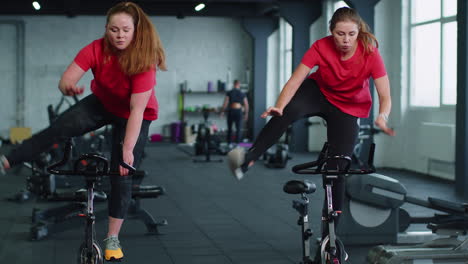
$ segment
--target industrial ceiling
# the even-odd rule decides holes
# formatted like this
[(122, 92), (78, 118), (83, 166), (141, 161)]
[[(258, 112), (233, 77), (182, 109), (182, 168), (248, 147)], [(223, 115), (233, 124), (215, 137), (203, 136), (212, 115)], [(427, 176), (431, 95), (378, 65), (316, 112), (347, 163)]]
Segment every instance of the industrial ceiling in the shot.
[[(140, 0), (135, 0), (134, 2), (140, 5), (149, 15), (162, 16), (176, 16), (180, 18), (187, 16), (209, 16), (240, 17), (276, 16), (278, 13), (278, 6), (281, 1), (295, 2), (321, 1), (319, 0), (219, 0)], [(18, 0), (14, 1), (8, 0), (3, 0), (0, 9), (0, 15), (64, 15), (68, 16), (91, 15), (104, 15), (109, 8), (120, 1), (112, 0), (36, 0), (41, 6), (41, 10), (35, 10), (32, 4), (34, 0)], [(198, 12), (193, 8), (200, 3), (205, 3), (205, 8)]]

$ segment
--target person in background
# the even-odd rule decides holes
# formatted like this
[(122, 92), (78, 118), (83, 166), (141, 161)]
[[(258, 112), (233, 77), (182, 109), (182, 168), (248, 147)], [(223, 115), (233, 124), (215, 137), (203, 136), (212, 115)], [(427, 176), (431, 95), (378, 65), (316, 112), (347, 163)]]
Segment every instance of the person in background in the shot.
[[(326, 120), (327, 126), (328, 155), (333, 156), (345, 155), (351, 157), (359, 131), (358, 119), (368, 117), (371, 109), (372, 100), (369, 87), (369, 79), (373, 78), (378, 95), (379, 103), (379, 112), (375, 120), (375, 125), (388, 135), (394, 136), (394, 132), (387, 124), (391, 109), (391, 100), (389, 79), (382, 59), (379, 52), (377, 39), (370, 31), (368, 26), (353, 8), (344, 7), (336, 10), (333, 15), (329, 24), (331, 35), (318, 40), (307, 51), (280, 93), (275, 106), (268, 108), (261, 117), (273, 116), (260, 132), (252, 146), (245, 154), (244, 148), (235, 148), (228, 153), (229, 165), (232, 172), (236, 179), (240, 180), (257, 159), (271, 146), (275, 143), (292, 123), (299, 119), (314, 116), (319, 116)], [(335, 210), (341, 210), (344, 200), (345, 191), (344, 178), (340, 177), (333, 186), (333, 205)], [(322, 209), (323, 218), (326, 219), (326, 208)], [(316, 72), (309, 74), (315, 66), (319, 66)], [(338, 164), (328, 164), (328, 166), (335, 166)], [(325, 235), (324, 229), (321, 236)]]
[(109, 261), (119, 261), (124, 257), (118, 236), (131, 202), (132, 182), (127, 170), (119, 165), (120, 160), (137, 168), (141, 163), (150, 125), (158, 116), (158, 105), (155, 95), (156, 69), (166, 70), (165, 55), (162, 44), (155, 28), (150, 19), (137, 4), (130, 2), (120, 2), (108, 10), (104, 37), (93, 41), (81, 49), (61, 77), (58, 87), (63, 94), (69, 96), (81, 95), (85, 88), (77, 83), (90, 68), (94, 78), (91, 83), (91, 93), (59, 116), (51, 125), (17, 146), (9, 154), (0, 156), (0, 170), (4, 171), (23, 162), (32, 160), (58, 140), (81, 135), (109, 124), (113, 126), (111, 158), (111, 170), (120, 172), (120, 176), (111, 176), (111, 190), (109, 200), (108, 232), (105, 240), (105, 259)]
[(236, 130), (235, 139), (235, 143), (239, 143), (241, 141), (242, 129), (242, 122), (248, 120), (249, 105), (248, 102), (247, 97), (240, 89), (240, 84), (239, 80), (235, 80), (233, 84), (233, 89), (227, 92), (222, 106), (221, 116), (226, 112), (227, 118), (227, 141), (228, 145), (231, 145), (232, 139), (232, 128), (234, 123)]

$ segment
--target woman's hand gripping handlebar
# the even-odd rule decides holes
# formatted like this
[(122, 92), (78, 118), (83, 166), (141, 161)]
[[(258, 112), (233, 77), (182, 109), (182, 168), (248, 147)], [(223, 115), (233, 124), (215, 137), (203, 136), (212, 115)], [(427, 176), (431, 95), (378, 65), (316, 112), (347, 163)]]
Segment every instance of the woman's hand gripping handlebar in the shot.
[[(72, 143), (70, 138), (66, 143), (64, 149), (64, 154), (62, 160), (48, 167), (47, 171), (52, 174), (63, 175), (70, 175), (93, 176), (108, 176), (115, 175), (119, 176), (121, 172), (115, 171), (109, 171), (109, 161), (104, 157), (98, 154), (85, 154), (81, 155), (79, 159), (74, 162), (72, 170), (64, 170), (59, 168), (65, 165), (69, 161), (72, 149)], [(120, 163), (121, 166), (129, 170), (130, 174), (133, 174), (136, 170), (134, 167), (127, 164), (121, 160)], [(92, 163), (93, 166), (91, 171), (87, 165)]]
[[(292, 171), (297, 174), (319, 174), (326, 175), (359, 174), (367, 174), (375, 172), (375, 168), (373, 164), (374, 155), (375, 149), (375, 145), (373, 142), (370, 146), (368, 164), (368, 168), (364, 169), (351, 169), (351, 157), (342, 155), (338, 156), (328, 156), (328, 143), (325, 143), (320, 153), (318, 158), (314, 161), (296, 165), (292, 169)], [(340, 163), (340, 166), (336, 169), (331, 169), (327, 168), (326, 164), (331, 162), (335, 162)], [(341, 163), (345, 163), (343, 165)]]

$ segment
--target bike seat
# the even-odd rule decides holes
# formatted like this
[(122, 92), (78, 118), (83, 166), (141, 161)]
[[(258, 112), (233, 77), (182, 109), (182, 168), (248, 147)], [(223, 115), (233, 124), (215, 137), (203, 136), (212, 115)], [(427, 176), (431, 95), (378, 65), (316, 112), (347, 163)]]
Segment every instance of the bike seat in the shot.
[(306, 181), (295, 180), (291, 180), (286, 183), (283, 187), (283, 191), (289, 194), (303, 194), (301, 193), (309, 194), (314, 193), (316, 190), (316, 186), (314, 183), (304, 180)]

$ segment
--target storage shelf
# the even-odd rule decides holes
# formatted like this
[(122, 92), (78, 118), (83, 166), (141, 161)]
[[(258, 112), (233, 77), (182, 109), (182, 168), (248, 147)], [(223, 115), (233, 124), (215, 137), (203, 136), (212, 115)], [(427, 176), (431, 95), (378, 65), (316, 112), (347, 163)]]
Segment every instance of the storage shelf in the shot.
[[(189, 110), (183, 110), (185, 114), (186, 113), (203, 113), (203, 110), (197, 110), (193, 111)], [(210, 110), (212, 109), (208, 110), (208, 112), (213, 113), (219, 113), (222, 112), (217, 109), (215, 110)]]
[[(180, 118), (181, 122), (188, 122), (187, 117), (189, 117), (188, 119), (194, 118), (195, 116), (203, 114), (203, 105), (208, 106), (210, 114), (215, 114), (220, 113), (221, 105), (223, 99), (222, 97), (227, 93), (224, 91), (214, 91), (210, 92), (205, 90), (194, 90), (190, 91), (185, 91), (179, 92), (180, 96), (181, 96), (179, 108)], [(186, 99), (190, 97), (194, 100), (198, 101), (198, 103), (194, 105), (191, 104), (188, 106), (187, 105)], [(190, 107), (196, 108), (193, 110), (187, 110), (186, 107)], [(204, 99), (203, 96), (207, 96), (207, 100)], [(217, 106), (211, 106), (215, 104)], [(192, 99), (189, 100), (192, 101)]]
[(189, 91), (185, 92), (182, 92), (183, 95), (198, 94), (214, 94), (218, 95), (225, 94), (227, 93), (223, 91), (224, 92), (220, 92), (214, 91), (215, 92), (201, 91)]

